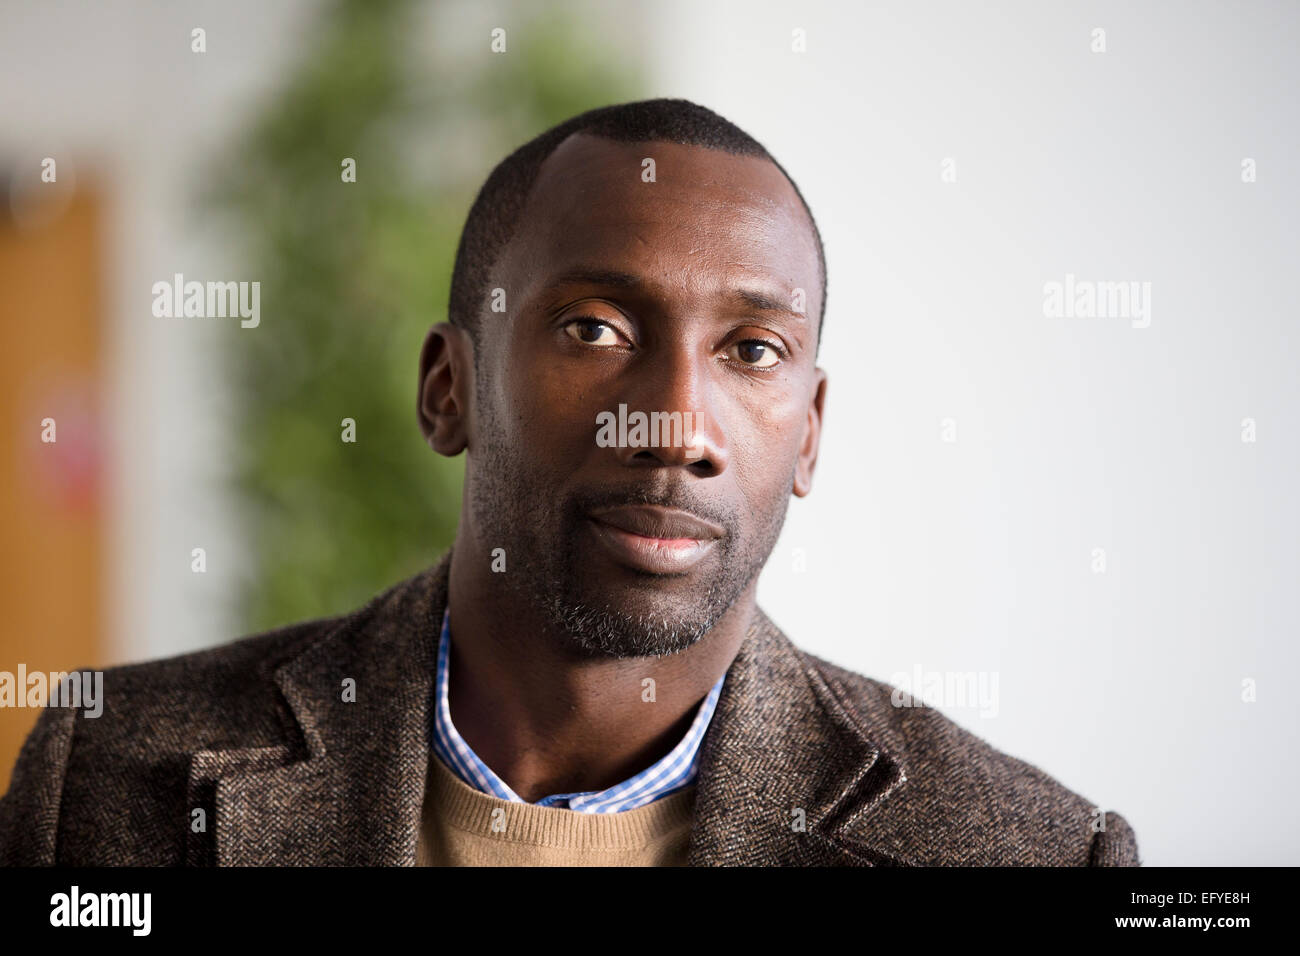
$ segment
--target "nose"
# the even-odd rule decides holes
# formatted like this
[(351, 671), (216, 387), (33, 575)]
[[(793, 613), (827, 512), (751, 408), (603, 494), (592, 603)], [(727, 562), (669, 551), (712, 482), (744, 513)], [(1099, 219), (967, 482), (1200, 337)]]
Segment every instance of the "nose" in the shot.
[(685, 347), (675, 347), (645, 355), (636, 368), (626, 371), (632, 378), (616, 411), (619, 437), (614, 450), (620, 462), (629, 467), (667, 467), (684, 468), (701, 477), (720, 475), (728, 467), (729, 455), (725, 432), (710, 402), (709, 359)]

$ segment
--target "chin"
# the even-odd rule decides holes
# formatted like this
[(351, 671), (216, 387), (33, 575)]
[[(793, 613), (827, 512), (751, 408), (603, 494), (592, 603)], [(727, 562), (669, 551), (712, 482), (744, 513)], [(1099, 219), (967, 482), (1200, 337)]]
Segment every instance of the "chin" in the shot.
[(680, 652), (692, 646), (709, 631), (717, 619), (711, 615), (703, 615), (700, 603), (657, 600), (622, 600), (612, 604), (609, 594), (601, 598), (585, 600), (567, 600), (558, 596), (548, 602), (548, 613), (553, 623), (571, 645), (588, 656), (619, 658), (660, 657)]

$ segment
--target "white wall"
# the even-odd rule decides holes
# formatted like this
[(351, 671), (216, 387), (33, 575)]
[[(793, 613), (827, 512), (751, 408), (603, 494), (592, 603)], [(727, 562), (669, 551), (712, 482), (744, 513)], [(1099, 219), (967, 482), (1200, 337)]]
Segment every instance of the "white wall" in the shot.
[[(1297, 668), (1297, 339), (1292, 277), (1298, 256), (1295, 98), (1300, 11), (1294, 4), (1133, 3), (678, 3), (659, 8), (655, 95), (684, 96), (715, 109), (762, 141), (794, 176), (818, 219), (828, 252), (829, 296), (821, 363), (831, 379), (821, 461), (812, 497), (792, 503), (784, 535), (760, 582), (760, 602), (803, 648), (882, 680), (920, 669), (997, 674), (997, 716), (954, 705), (940, 709), (996, 746), (1035, 764), (1135, 826), (1144, 861), (1155, 865), (1300, 863), (1300, 827), (1288, 801), (1300, 777), (1293, 759), (1298, 709), (1285, 678)], [(1088, 279), (1152, 282), (1150, 326), (1119, 318), (1045, 318), (1042, 286), (1069, 273)], [(1257, 159), (1258, 182), (1240, 182), (1241, 158)], [(807, 53), (790, 53), (792, 28), (807, 30)], [(1106, 29), (1107, 53), (1089, 52), (1093, 27)], [(1241, 442), (1241, 419), (1257, 420), (1257, 443)], [(1258, 680), (1258, 702), (1242, 703), (1244, 678)], [(955, 158), (957, 182), (941, 182), (940, 162)], [(1106, 549), (1106, 573), (1092, 573), (1092, 549)], [(957, 442), (940, 441), (943, 418), (955, 420)], [(793, 548), (805, 549), (807, 572), (793, 572)]]

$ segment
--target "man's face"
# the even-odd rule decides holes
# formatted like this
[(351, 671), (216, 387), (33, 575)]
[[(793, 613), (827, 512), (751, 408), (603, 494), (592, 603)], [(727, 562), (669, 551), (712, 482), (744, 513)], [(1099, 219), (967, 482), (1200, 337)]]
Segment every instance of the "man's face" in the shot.
[[(776, 544), (791, 493), (806, 494), (816, 454), (825, 376), (815, 366), (821, 282), (811, 226), (793, 189), (773, 163), (665, 142), (620, 144), (581, 134), (568, 138), (545, 162), (514, 237), (495, 268), (489, 286), (506, 290), (506, 312), (481, 311), (474, 412), (469, 431), (467, 490), (473, 527), (482, 546), (506, 551), (504, 582), (541, 607), (575, 650), (587, 655), (637, 657), (679, 652), (703, 636), (751, 585)], [(643, 182), (643, 159), (654, 158), (656, 182)], [(653, 413), (682, 415), (681, 431)], [(655, 427), (636, 431), (638, 411)]]

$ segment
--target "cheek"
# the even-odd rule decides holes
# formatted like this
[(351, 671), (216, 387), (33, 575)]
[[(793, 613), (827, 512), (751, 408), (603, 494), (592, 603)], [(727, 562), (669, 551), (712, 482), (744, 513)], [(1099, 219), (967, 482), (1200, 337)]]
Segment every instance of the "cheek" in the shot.
[(553, 361), (537, 363), (518, 358), (512, 364), (505, 379), (510, 383), (503, 397), (509, 418), (508, 428), (510, 440), (518, 454), (536, 459), (536, 464), (551, 460), (563, 471), (563, 464), (581, 461), (585, 453), (595, 447), (596, 415), (594, 392), (568, 363)]
[(797, 453), (806, 424), (807, 404), (794, 395), (792, 390), (781, 389), (755, 390), (750, 393), (741, 395), (728, 412), (731, 422), (728, 438), (734, 432), (733, 449), (743, 448), (760, 451), (764, 456), (785, 457), (787, 452), (792, 456)]
[(791, 483), (806, 423), (806, 405), (789, 398), (773, 400), (771, 395), (754, 392), (759, 400), (742, 402), (730, 411), (727, 433), (736, 481), (748, 501), (754, 506), (783, 504), (791, 491)]

